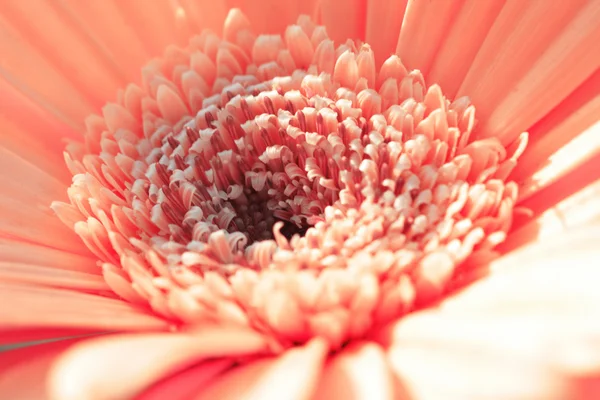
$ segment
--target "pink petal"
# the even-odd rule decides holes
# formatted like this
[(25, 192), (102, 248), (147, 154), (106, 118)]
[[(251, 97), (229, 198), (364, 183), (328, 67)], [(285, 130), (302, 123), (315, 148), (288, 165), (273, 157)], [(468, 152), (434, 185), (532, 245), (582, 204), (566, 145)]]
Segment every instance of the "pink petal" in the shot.
[(127, 335), (114, 335), (89, 341), (73, 347), (58, 360), (50, 375), (50, 388), (53, 398), (63, 400), (79, 400), (85, 398), (90, 400), (130, 398), (162, 377), (187, 367), (203, 359), (232, 356), (240, 356), (257, 353), (264, 353), (267, 349), (264, 339), (254, 332), (221, 328), (208, 328), (193, 334), (174, 333), (162, 334)]
[(36, 285), (41, 285), (85, 291), (106, 291), (110, 289), (102, 277), (96, 274), (75, 271), (63, 270), (55, 268), (36, 265), (30, 265), (22, 263), (4, 262), (0, 262), (0, 280), (7, 282), (11, 281), (14, 282), (28, 283)]
[(169, 322), (149, 314), (122, 301), (101, 296), (62, 289), (58, 289), (39, 286), (29, 286), (12, 283), (0, 283), (0, 303), (12, 305), (0, 308), (1, 330), (7, 330), (41, 328), (54, 328), (87, 329), (102, 331), (127, 330), (166, 330), (169, 326)]
[(319, 339), (314, 339), (306, 345), (289, 350), (277, 359), (262, 359), (237, 368), (227, 373), (201, 393), (195, 400), (215, 399), (230, 400), (238, 399), (275, 400), (280, 399), (299, 400), (310, 399), (317, 384), (328, 348), (325, 342)]
[(390, 400), (394, 398), (393, 378), (386, 359), (386, 354), (378, 345), (371, 343), (356, 343), (349, 346), (327, 363), (314, 399), (326, 399), (341, 398), (351, 400)]
[(0, 345), (7, 345), (23, 343), (42, 340), (88, 335), (92, 333), (102, 333), (100, 332), (95, 332), (88, 329), (79, 329), (73, 328), (69, 329), (61, 328), (42, 328), (16, 329), (0, 330)]
[(514, 399), (529, 398), (564, 399), (584, 393), (583, 399), (597, 397), (600, 378), (600, 353), (596, 350), (600, 339), (600, 292), (596, 289), (600, 274), (597, 267), (599, 256), (597, 245), (600, 234), (599, 227), (578, 230), (524, 247), (490, 264), (490, 275), (443, 301), (440, 306), (415, 313), (396, 322), (380, 340), (390, 346), (389, 359), (398, 378), (419, 398), (436, 398), (442, 395), (446, 399), (475, 398)]
[(85, 339), (70, 339), (32, 346), (4, 352), (0, 358), (0, 392), (3, 399), (29, 399), (42, 400), (49, 399), (49, 394), (47, 389), (46, 380), (49, 370), (52, 364), (62, 353), (75, 344)]
[(225, 358), (219, 360), (203, 362), (184, 371), (178, 373), (155, 384), (137, 398), (137, 400), (162, 400), (166, 398), (177, 399), (187, 399), (192, 398), (194, 394), (200, 391), (210, 381), (214, 379), (225, 370), (233, 365), (234, 360)]
[(343, 43), (348, 39), (356, 39), (363, 40), (365, 35), (365, 22), (364, 18), (367, 2), (366, 0), (352, 0), (346, 1), (342, 7), (337, 1), (329, 0), (321, 1), (320, 7), (321, 19), (321, 23), (326, 26), (327, 31), (330, 38), (335, 41), (336, 45)]

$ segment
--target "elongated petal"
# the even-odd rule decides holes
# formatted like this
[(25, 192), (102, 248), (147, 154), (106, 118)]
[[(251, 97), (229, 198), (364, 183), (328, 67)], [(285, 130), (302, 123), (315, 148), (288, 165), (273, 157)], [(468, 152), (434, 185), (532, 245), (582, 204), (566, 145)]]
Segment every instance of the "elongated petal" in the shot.
[[(51, 372), (49, 380), (51, 398), (58, 400), (78, 400), (84, 398), (92, 400), (130, 398), (151, 384), (156, 380), (205, 359), (220, 357), (233, 357), (265, 352), (267, 348), (265, 341), (261, 336), (250, 331), (238, 331), (225, 328), (207, 328), (206, 330), (192, 334), (171, 333), (167, 334), (117, 335), (87, 341), (72, 348), (59, 359)], [(103, 371), (102, 375), (96, 372)]]
[(434, 398), (441, 393), (446, 393), (444, 398), (476, 398), (517, 399), (535, 398), (554, 399), (573, 398), (574, 393), (584, 393), (587, 398), (594, 398), (598, 393), (591, 383), (600, 379), (600, 354), (592, 344), (600, 341), (600, 311), (597, 306), (600, 300), (600, 295), (597, 289), (599, 255), (597, 248), (600, 231), (597, 227), (573, 232), (525, 247), (490, 264), (490, 275), (447, 299), (438, 307), (413, 314), (394, 324), (384, 342), (390, 345), (389, 358), (398, 377), (420, 398)]
[(263, 359), (235, 369), (223, 376), (199, 395), (196, 400), (220, 399), (227, 400), (241, 399), (250, 400), (273, 400), (285, 398), (291, 400), (307, 400), (311, 398), (320, 375), (328, 348), (324, 341), (320, 339), (315, 339), (304, 346), (292, 349), (275, 359)]
[(390, 400), (394, 398), (394, 385), (391, 371), (388, 365), (385, 352), (376, 344), (359, 342), (348, 347), (326, 364), (315, 398), (324, 400), (335, 398), (341, 398), (351, 400)]
[(70, 339), (31, 346), (4, 352), (0, 358), (0, 392), (3, 399), (27, 399), (44, 400), (49, 399), (46, 381), (49, 370), (54, 362), (62, 353), (75, 344), (85, 339)]
[(222, 373), (236, 362), (232, 359), (224, 358), (216, 360), (203, 362), (181, 372), (177, 372), (172, 376), (167, 378), (155, 384), (139, 396), (136, 400), (162, 400), (166, 398), (179, 399), (189, 399), (199, 392)]
[(104, 281), (102, 277), (96, 274), (64, 270), (48, 267), (15, 263), (0, 262), (0, 280), (34, 284), (35, 285), (43, 285), (85, 291), (106, 291), (110, 289)]
[(30, 286), (7, 283), (0, 283), (0, 303), (12, 305), (8, 307), (0, 307), (0, 319), (2, 323), (2, 330), (17, 329), (46, 328), (68, 328), (91, 329), (108, 331), (119, 330), (166, 330), (170, 324), (160, 318), (150, 315), (122, 301), (92, 294), (86, 294), (74, 291), (36, 286)]

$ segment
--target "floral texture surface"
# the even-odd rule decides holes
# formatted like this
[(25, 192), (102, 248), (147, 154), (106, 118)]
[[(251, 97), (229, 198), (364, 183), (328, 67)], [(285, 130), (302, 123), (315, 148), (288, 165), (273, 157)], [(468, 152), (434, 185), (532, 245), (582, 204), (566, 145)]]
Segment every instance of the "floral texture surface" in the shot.
[(0, 337), (4, 344), (59, 338), (63, 339), (13, 350), (0, 355), (0, 397), (43, 399), (267, 399), (589, 399), (600, 394), (600, 333), (597, 290), (600, 153), (600, 53), (592, 50), (600, 38), (600, 1), (593, 0), (565, 3), (458, 0), (270, 2), (142, 1), (93, 3), (37, 1), (35, 11), (13, 0), (1, 5), (0, 32), (6, 56), (0, 63), (3, 104), (1, 142), (0, 297), (7, 306), (0, 310)]

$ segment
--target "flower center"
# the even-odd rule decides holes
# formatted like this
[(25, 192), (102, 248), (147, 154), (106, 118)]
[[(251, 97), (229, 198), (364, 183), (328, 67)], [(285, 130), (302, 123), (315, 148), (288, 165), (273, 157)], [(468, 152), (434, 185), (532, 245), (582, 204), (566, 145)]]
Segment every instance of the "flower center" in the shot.
[(281, 36), (255, 36), (240, 11), (233, 11), (227, 19), (223, 40), (208, 32), (192, 40), (188, 49), (169, 48), (165, 56), (144, 69), (144, 87), (128, 86), (118, 103), (105, 106), (103, 118), (89, 118), (85, 144), (70, 147), (66, 162), (75, 176), (69, 192), (71, 205), (56, 203), (53, 207), (102, 261), (105, 279), (117, 295), (129, 301), (147, 305), (182, 328), (212, 323), (245, 325), (273, 336), (284, 345), (303, 342), (317, 335), (328, 339), (333, 348), (444, 294), (455, 279), (476, 267), (508, 233), (518, 185), (504, 182), (525, 147), (526, 135), (506, 150), (495, 138), (476, 140), (474, 108), (465, 97), (449, 102), (436, 84), (427, 88), (419, 71), (408, 72), (396, 56), (391, 57), (377, 70), (370, 46), (350, 41), (335, 48), (325, 31), (303, 16)]

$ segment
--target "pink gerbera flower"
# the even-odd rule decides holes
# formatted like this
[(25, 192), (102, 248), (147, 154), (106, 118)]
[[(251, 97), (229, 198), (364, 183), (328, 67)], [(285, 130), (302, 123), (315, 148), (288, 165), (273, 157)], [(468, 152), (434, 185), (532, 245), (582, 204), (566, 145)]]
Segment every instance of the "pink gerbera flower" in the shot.
[(592, 0), (564, 2), (451, 0), (270, 2), (266, 1), (141, 0), (90, 2), (38, 0), (35, 4), (11, 1), (0, 5), (2, 115), (0, 239), (0, 336), (3, 344), (57, 338), (62, 339), (3, 353), (0, 363), (0, 397), (10, 399), (410, 399), (590, 399), (600, 396), (600, 341), (598, 278), (600, 106), (600, 1)]

